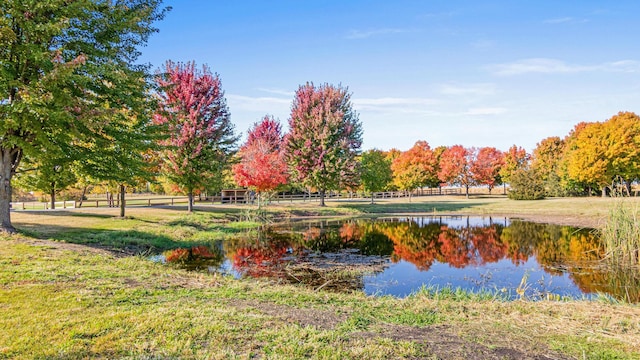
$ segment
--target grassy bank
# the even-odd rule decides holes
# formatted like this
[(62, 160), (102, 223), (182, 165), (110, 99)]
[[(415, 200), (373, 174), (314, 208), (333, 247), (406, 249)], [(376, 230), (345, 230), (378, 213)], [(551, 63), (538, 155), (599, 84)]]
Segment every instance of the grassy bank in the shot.
[[(131, 208), (126, 219), (116, 219), (117, 209), (88, 211), (13, 213), (15, 225), (24, 232), (20, 235), (0, 237), (0, 329), (0, 358), (40, 358), (69, 359), (93, 357), (112, 358), (355, 358), (532, 359), (537, 358), (640, 359), (640, 308), (634, 305), (579, 301), (555, 302), (506, 302), (492, 296), (450, 291), (436, 293), (425, 290), (405, 299), (367, 297), (360, 293), (341, 294), (279, 284), (265, 280), (234, 280), (221, 276), (195, 274), (151, 262), (140, 256), (121, 256), (137, 249), (160, 249), (224, 238), (238, 232), (250, 231), (256, 224), (251, 222), (243, 207), (215, 207), (191, 216), (174, 209)], [(349, 202), (331, 202), (328, 209), (319, 210), (312, 204), (292, 204), (270, 207), (270, 216), (277, 218), (307, 215), (356, 215), (366, 212), (427, 212), (428, 207), (436, 207), (436, 212), (489, 214), (493, 210), (515, 208), (550, 215), (546, 204), (519, 205), (503, 199), (442, 199), (417, 202), (415, 198), (411, 205), (393, 201), (372, 206)], [(566, 213), (566, 203), (560, 203), (557, 210), (560, 216), (580, 216)]]

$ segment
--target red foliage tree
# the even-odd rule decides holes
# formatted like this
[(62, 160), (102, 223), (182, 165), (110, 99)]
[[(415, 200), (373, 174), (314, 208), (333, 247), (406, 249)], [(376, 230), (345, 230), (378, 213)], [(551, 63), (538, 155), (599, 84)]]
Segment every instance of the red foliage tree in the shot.
[(472, 163), (474, 162), (474, 155), (476, 152), (474, 148), (466, 148), (461, 145), (455, 145), (445, 149), (440, 158), (440, 169), (438, 173), (438, 177), (442, 182), (447, 184), (464, 186), (465, 188), (466, 197), (469, 198), (469, 187), (475, 184), (475, 179), (471, 170)]
[(317, 189), (320, 194), (320, 205), (324, 207), (324, 197), (326, 190), (334, 190), (354, 185), (358, 176), (357, 167), (358, 163), (357, 158), (362, 141), (362, 127), (357, 114), (353, 108), (350, 100), (351, 96), (346, 88), (326, 84), (316, 87), (312, 83), (308, 83), (297, 90), (292, 107), (289, 123), (290, 132), (287, 138), (287, 154), (293, 177), (306, 186)]
[(261, 122), (254, 124), (254, 127), (249, 131), (247, 141), (241, 148), (239, 152), (240, 162), (233, 167), (234, 176), (236, 181), (239, 185), (254, 189), (258, 194), (258, 207), (260, 208), (262, 200), (262, 193), (274, 190), (278, 186), (286, 183), (288, 179), (287, 166), (286, 160), (284, 154), (284, 141), (281, 132), (281, 127), (280, 123), (270, 116), (265, 116)]
[(237, 139), (234, 135), (229, 113), (219, 77), (211, 73), (207, 66), (203, 66), (202, 71), (196, 70), (194, 62), (184, 64), (167, 61), (164, 74), (157, 76), (156, 81), (160, 88), (159, 97), (159, 108), (154, 117), (154, 123), (167, 126), (168, 139), (161, 142), (167, 148), (163, 153), (165, 164), (164, 168), (169, 179), (180, 186), (189, 197), (188, 212), (193, 210), (193, 192), (201, 189), (221, 178), (221, 171), (228, 158)]
[(479, 149), (471, 166), (471, 171), (476, 184), (483, 185), (487, 185), (490, 193), (493, 188), (501, 182), (500, 175), (500, 171), (504, 164), (504, 156), (502, 152), (493, 147), (484, 147)]

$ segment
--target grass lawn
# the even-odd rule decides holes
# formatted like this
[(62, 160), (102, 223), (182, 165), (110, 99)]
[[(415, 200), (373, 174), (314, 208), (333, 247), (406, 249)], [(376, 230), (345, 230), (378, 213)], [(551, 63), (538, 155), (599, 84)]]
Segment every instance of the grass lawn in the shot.
[[(145, 358), (150, 359), (179, 358), (215, 359), (282, 358), (373, 359), (377, 358), (482, 359), (640, 359), (640, 309), (637, 305), (590, 301), (505, 301), (491, 294), (473, 294), (447, 289), (437, 293), (426, 289), (406, 298), (368, 297), (359, 292), (344, 294), (280, 284), (267, 280), (235, 280), (222, 276), (191, 273), (129, 255), (143, 249), (165, 249), (224, 237), (256, 227), (246, 206), (203, 206), (198, 213), (186, 215), (182, 208), (127, 208), (127, 219), (117, 219), (118, 209), (102, 209), (11, 213), (14, 224), (22, 233), (0, 238), (0, 358), (14, 359)], [(396, 200), (370, 205), (365, 202), (329, 201), (327, 208), (319, 209), (315, 203), (284, 203), (267, 208), (271, 217), (324, 216), (359, 216), (365, 214), (400, 213), (505, 214), (521, 216), (598, 220), (605, 216), (612, 203), (609, 199), (554, 199), (537, 202), (517, 202), (498, 197), (427, 197), (412, 199), (411, 203)]]

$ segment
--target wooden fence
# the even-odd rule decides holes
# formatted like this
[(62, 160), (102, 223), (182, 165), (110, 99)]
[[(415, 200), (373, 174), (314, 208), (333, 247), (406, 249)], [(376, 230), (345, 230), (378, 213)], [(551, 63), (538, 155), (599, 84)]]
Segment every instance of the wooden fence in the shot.
[[(189, 197), (183, 196), (177, 197), (158, 197), (144, 198), (130, 197), (125, 199), (125, 205), (128, 207), (139, 206), (170, 206), (184, 204), (186, 205)], [(88, 199), (81, 202), (77, 201), (63, 201), (55, 203), (56, 209), (79, 208), (97, 208), (120, 207), (119, 197), (112, 200), (102, 199)], [(246, 204), (252, 200), (249, 195), (232, 194), (225, 196), (216, 196), (199, 199), (198, 197), (195, 198), (196, 202), (201, 204), (205, 203), (218, 204)], [(273, 202), (318, 201), (320, 197), (319, 193), (293, 194), (282, 193), (274, 196), (270, 199)], [(445, 188), (439, 189), (435, 188), (433, 189), (419, 189), (412, 192), (410, 196), (460, 195), (464, 193), (462, 188)], [(14, 202), (10, 205), (13, 210), (47, 210), (51, 208), (50, 203), (31, 201), (33, 202)], [(325, 196), (326, 200), (335, 199), (366, 199), (371, 198), (371, 194), (353, 192), (351, 193), (329, 192)], [(408, 197), (411, 192), (405, 191), (373, 192), (373, 197), (377, 199), (388, 199)]]

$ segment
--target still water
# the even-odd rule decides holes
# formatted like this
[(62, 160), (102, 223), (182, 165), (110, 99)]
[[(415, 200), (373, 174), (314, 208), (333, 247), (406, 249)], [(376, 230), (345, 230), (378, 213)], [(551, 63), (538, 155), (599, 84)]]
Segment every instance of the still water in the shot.
[(282, 282), (301, 283), (318, 288), (345, 290), (360, 290), (372, 295), (389, 295), (404, 297), (425, 287), (434, 289), (459, 288), (476, 292), (489, 291), (513, 299), (521, 298), (534, 299), (570, 297), (575, 298), (591, 297), (597, 293), (638, 302), (637, 289), (640, 284), (621, 284), (613, 281), (611, 272), (602, 266), (603, 250), (597, 235), (593, 230), (491, 217), (444, 217), (428, 216), (337, 221), (296, 222), (264, 228), (230, 240), (192, 248), (167, 251), (154, 259), (194, 270), (226, 273), (238, 277), (269, 277)]

